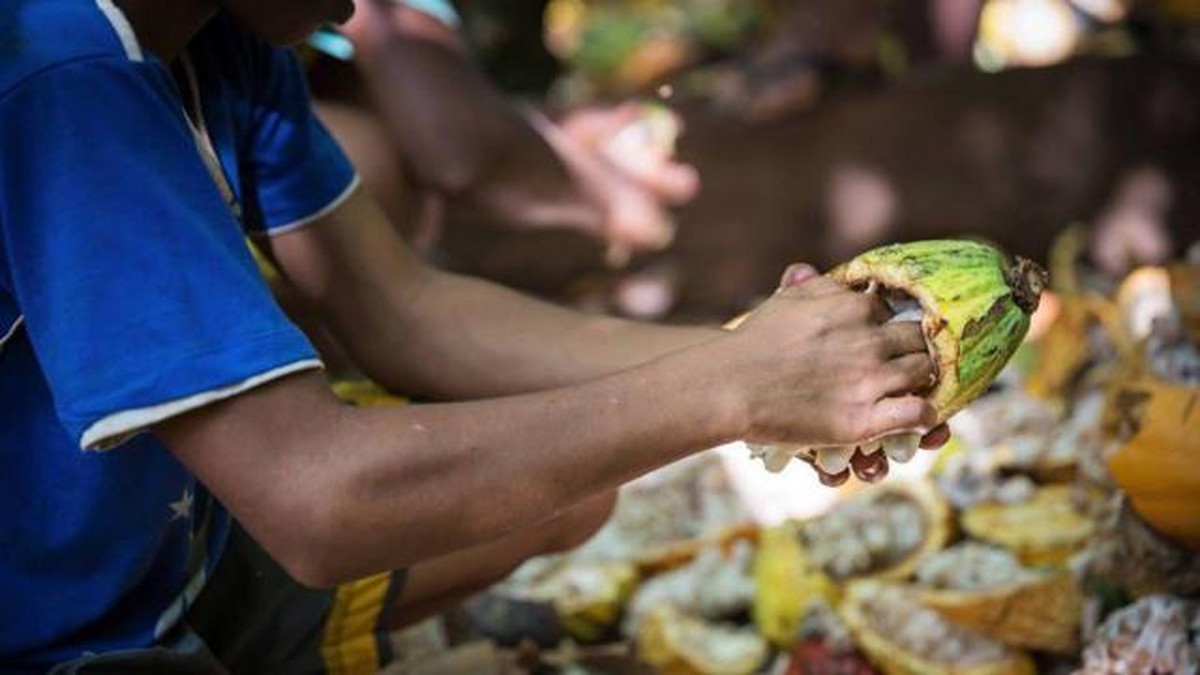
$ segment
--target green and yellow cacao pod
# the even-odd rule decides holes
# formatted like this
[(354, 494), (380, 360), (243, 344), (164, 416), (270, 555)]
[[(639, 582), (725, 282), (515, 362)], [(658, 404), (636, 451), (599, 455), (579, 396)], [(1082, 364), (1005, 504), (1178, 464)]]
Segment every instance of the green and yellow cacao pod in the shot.
[[(854, 290), (880, 294), (891, 308), (894, 320), (919, 321), (936, 368), (936, 379), (923, 394), (937, 411), (937, 422), (943, 422), (984, 392), (1016, 352), (1029, 329), (1030, 318), (1048, 281), (1046, 272), (1032, 261), (1018, 258), (1014, 261), (992, 246), (968, 240), (931, 240), (883, 246), (866, 252), (831, 271), (829, 277)], [(892, 461), (905, 462), (916, 452), (920, 436), (912, 433), (902, 433), (863, 444), (818, 448), (751, 445), (752, 457), (761, 457), (769, 471), (780, 471), (794, 455), (805, 457), (826, 473), (836, 475), (846, 472), (856, 452), (867, 455), (883, 450)], [(727, 329), (737, 329), (742, 317), (725, 324)]]
[(1020, 345), (1047, 280), (1046, 272), (1031, 261), (1019, 258), (1011, 262), (1005, 254), (988, 244), (966, 240), (930, 240), (884, 246), (866, 252), (831, 271), (830, 277), (854, 289), (902, 292), (918, 302), (923, 312), (922, 327), (937, 367), (938, 381), (928, 396), (943, 422), (982, 393), (992, 382)]

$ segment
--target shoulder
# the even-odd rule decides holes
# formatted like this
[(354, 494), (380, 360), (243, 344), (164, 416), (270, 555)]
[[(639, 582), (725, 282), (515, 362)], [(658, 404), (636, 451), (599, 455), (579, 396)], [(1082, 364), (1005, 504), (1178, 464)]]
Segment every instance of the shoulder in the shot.
[(232, 87), (250, 96), (275, 85), (279, 79), (303, 77), (302, 72), (294, 66), (295, 56), (291, 49), (269, 45), (243, 29), (225, 12), (221, 12), (198, 34), (187, 51), (199, 69), (208, 71), (226, 87)]
[(109, 0), (4, 0), (0, 5), (0, 97), (39, 74), (62, 66), (91, 60), (112, 61), (140, 61), (142, 57), (136, 41), (122, 15)]

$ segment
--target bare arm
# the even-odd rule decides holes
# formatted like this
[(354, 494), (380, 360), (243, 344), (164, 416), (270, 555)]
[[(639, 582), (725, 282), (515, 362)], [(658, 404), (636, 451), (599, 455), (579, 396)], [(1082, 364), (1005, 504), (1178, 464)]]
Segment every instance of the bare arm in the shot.
[(327, 586), (375, 572), (400, 568), (497, 537), (551, 516), (578, 501), (682, 455), (728, 439), (736, 426), (715, 393), (690, 387), (682, 372), (664, 363), (571, 389), (480, 402), (368, 409), (346, 408), (333, 399), (320, 375), (298, 375), (159, 426), (159, 436), (295, 578), (310, 585)]
[[(297, 580), (314, 586), (328, 586), (371, 573), (404, 566), (502, 536), (687, 453), (739, 437), (821, 444), (850, 442), (895, 429), (928, 425), (934, 414), (920, 398), (887, 396), (928, 380), (930, 366), (919, 333), (908, 335), (904, 326), (863, 331), (870, 313), (847, 292), (831, 291), (823, 295), (781, 294), (740, 331), (618, 374), (573, 387), (477, 402), (364, 409), (345, 407), (333, 399), (318, 374), (297, 375), (158, 425), (159, 436)], [(796, 331), (798, 319), (819, 314), (825, 316)], [(891, 359), (883, 355), (902, 352), (909, 355)]]
[(541, 392), (468, 402), (356, 410), (335, 401), (318, 375), (295, 375), (158, 425), (154, 431), (290, 573), (303, 583), (326, 586), (373, 572), (397, 568), (504, 535), (687, 453), (734, 439), (814, 445), (844, 444), (898, 429), (927, 427), (935, 417), (926, 401), (904, 394), (927, 384), (932, 369), (919, 328), (909, 324), (876, 325), (878, 306), (822, 277), (779, 292), (735, 332), (660, 328), (579, 316), (486, 284), (443, 275), (419, 264), (367, 197), (360, 193), (315, 224), (270, 240), (283, 271), (326, 312), (351, 349), (381, 374), (422, 383), (433, 391), (467, 396), (572, 383)]
[(370, 377), (395, 390), (442, 399), (465, 399), (538, 390), (572, 384), (617, 372), (661, 355), (709, 340), (720, 334), (717, 329), (661, 326), (597, 316), (590, 317), (521, 295), (485, 281), (444, 273), (426, 266), (410, 252), (373, 202), (361, 190), (321, 223), (266, 241), (285, 275), (301, 294), (313, 301), (355, 361)]
[(473, 64), (459, 37), (449, 28), (425, 14), (402, 5), (360, 2), (355, 19), (345, 29), (356, 44), (356, 63), (392, 137), (424, 186), (463, 200), (505, 223), (530, 226), (568, 226), (599, 232), (603, 218), (599, 202), (585, 192), (543, 137), (498, 93)]

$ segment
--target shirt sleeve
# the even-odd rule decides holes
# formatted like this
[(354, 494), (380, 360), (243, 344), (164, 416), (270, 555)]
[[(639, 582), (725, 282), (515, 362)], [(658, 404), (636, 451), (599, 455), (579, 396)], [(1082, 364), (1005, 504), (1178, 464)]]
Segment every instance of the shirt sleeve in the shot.
[(37, 74), (0, 98), (0, 127), (4, 150), (0, 155), (0, 270), (25, 319), (24, 324), (64, 427), (84, 447), (107, 447), (158, 421), (238, 393), (296, 370), (320, 366), (306, 338), (283, 316), (257, 272), (240, 230), (199, 156), (168, 74), (160, 65), (102, 58), (71, 62)]
[(357, 175), (340, 147), (314, 114), (304, 74), (296, 57), (290, 50), (257, 45), (252, 67), (255, 86), (252, 93), (249, 150), (243, 164), (243, 181), (251, 217), (247, 219), (252, 235), (276, 235), (305, 226), (333, 210), (347, 198), (358, 185)]
[(449, 0), (391, 0), (397, 4), (404, 4), (415, 10), (420, 11), (436, 19), (452, 30), (458, 30), (461, 25), (461, 17)]

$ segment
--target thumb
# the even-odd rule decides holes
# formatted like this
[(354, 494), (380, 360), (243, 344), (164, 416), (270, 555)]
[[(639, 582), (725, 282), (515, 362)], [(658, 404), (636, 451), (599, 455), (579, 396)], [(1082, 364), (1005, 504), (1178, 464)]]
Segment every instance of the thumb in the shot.
[(812, 266), (805, 263), (797, 263), (788, 266), (781, 277), (779, 285), (779, 289), (783, 289), (799, 285), (820, 275), (818, 271)]
[(611, 241), (621, 243), (631, 248), (642, 250), (659, 250), (669, 245), (674, 238), (675, 224), (669, 214), (655, 202), (631, 190), (618, 193), (611, 203), (608, 211), (604, 228), (604, 236)]
[(813, 267), (805, 263), (797, 263), (788, 267), (782, 276), (779, 289), (775, 292), (790, 298), (816, 298), (844, 291), (842, 286), (828, 277), (823, 276)]

